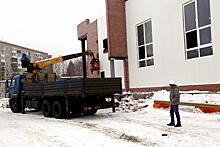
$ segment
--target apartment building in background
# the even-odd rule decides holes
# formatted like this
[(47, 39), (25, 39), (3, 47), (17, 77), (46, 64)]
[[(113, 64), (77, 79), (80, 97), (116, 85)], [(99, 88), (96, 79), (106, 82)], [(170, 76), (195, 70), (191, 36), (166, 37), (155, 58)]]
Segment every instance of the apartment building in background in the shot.
[[(32, 49), (18, 45), (2, 41), (0, 41), (0, 80), (7, 80), (9, 79), (15, 74), (21, 73), (25, 71), (25, 69), (22, 69), (21, 62), (21, 57), (22, 53), (26, 53), (32, 62), (38, 61), (39, 60), (46, 59), (52, 57), (47, 53), (43, 52)], [(44, 71), (49, 73), (53, 72), (53, 70), (52, 66), (44, 69)]]

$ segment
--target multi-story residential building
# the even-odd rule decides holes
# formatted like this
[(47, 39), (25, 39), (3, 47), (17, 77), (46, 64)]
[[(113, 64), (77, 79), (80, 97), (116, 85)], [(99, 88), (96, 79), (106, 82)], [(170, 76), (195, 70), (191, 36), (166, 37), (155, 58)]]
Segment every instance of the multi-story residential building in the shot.
[[(98, 39), (91, 40), (88, 34), (84, 33), (78, 34), (80, 40), (87, 39), (88, 46), (98, 44), (99, 59), (101, 64), (100, 73), (104, 71), (112, 72), (112, 69), (108, 69), (109, 63), (107, 64), (106, 60), (114, 60), (117, 65), (124, 66), (118, 68), (115, 66), (114, 71), (122, 74), (118, 76), (123, 77), (126, 91), (144, 91), (165, 89), (168, 88), (168, 81), (172, 79), (176, 81), (182, 90), (203, 90), (220, 91), (220, 68), (217, 67), (220, 63), (220, 53), (218, 49), (220, 46), (219, 38), (220, 30), (219, 26), (220, 24), (219, 16), (220, 0), (165, 0), (161, 1), (149, 0), (106, 0), (106, 21), (98, 18), (96, 28), (89, 27), (88, 22), (85, 21), (79, 25), (88, 32), (97, 32)], [(103, 49), (103, 38), (107, 37), (108, 53), (104, 54), (100, 53)]]
[(7, 80), (3, 80), (1, 81), (0, 82), (0, 98), (3, 98), (1, 97), (6, 98), (7, 97), (6, 94), (7, 96), (7, 92), (8, 86), (7, 88), (8, 84), (7, 86), (8, 82)]
[[(31, 62), (35, 62), (35, 61), (44, 59), (52, 57), (46, 53), (28, 48), (13, 44), (1, 41), (0, 42), (0, 70), (0, 80), (4, 80), (9, 79), (15, 74), (24, 72), (26, 70), (21, 68), (21, 57), (22, 53), (26, 53), (29, 57), (31, 61)], [(44, 69), (45, 71), (50, 73), (53, 71), (52, 68), (53, 67), (49, 67)]]

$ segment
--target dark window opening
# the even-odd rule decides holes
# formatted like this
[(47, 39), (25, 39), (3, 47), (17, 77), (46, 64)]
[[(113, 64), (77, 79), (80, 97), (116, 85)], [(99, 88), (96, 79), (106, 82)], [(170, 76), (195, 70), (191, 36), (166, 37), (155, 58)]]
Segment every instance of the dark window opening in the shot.
[(145, 44), (144, 43), (144, 34), (143, 29), (144, 31), (143, 26), (144, 25), (139, 25), (141, 26), (138, 26), (137, 30), (138, 28), (138, 46)]
[(17, 62), (17, 58), (12, 58), (11, 61), (13, 62)]
[(145, 67), (146, 65), (145, 61), (140, 61), (139, 63), (139, 67)]
[(184, 7), (185, 13), (185, 30), (188, 31), (189, 31), (196, 28), (196, 19), (195, 6), (195, 2), (191, 3), (187, 5)]
[(103, 41), (103, 49), (104, 47), (103, 52), (104, 53), (108, 53), (108, 41), (109, 40), (105, 39)]
[(150, 21), (146, 23), (145, 24), (145, 38), (146, 44), (153, 42), (152, 41), (152, 34), (151, 21)]
[(200, 51), (200, 55), (201, 57), (206, 56), (213, 55), (213, 51), (212, 47), (207, 47), (205, 48), (201, 48)]
[(151, 44), (152, 45), (147, 45), (146, 47), (147, 53), (147, 57), (152, 57), (153, 55), (153, 45)]
[(200, 45), (202, 45), (206, 44), (211, 43), (211, 28), (209, 27), (201, 30), (200, 31)]
[(197, 0), (198, 8), (198, 23), (199, 27), (201, 27), (211, 24), (210, 11), (210, 0)]
[(187, 49), (191, 48), (196, 47), (198, 46), (197, 37), (197, 31), (196, 30), (191, 32), (186, 33), (186, 39)]
[(151, 59), (147, 60), (147, 66), (151, 66), (154, 65), (154, 59)]
[(199, 57), (198, 49), (190, 51), (187, 51), (187, 59), (190, 59)]
[(139, 59), (145, 59), (145, 46), (141, 46), (143, 47), (139, 47)]
[(105, 78), (105, 72), (103, 70), (101, 73), (101, 78)]

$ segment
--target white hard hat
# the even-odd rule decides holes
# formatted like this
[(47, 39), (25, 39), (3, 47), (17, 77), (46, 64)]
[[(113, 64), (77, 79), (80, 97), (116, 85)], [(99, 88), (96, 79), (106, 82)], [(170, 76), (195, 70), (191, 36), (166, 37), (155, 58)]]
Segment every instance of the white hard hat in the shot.
[(169, 83), (169, 85), (176, 85), (176, 82), (174, 80), (170, 80)]

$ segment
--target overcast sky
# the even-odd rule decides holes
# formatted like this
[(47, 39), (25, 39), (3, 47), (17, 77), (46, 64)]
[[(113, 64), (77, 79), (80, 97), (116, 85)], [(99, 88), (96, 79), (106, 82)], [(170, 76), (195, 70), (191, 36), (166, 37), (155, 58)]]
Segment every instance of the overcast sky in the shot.
[(70, 54), (82, 51), (81, 50), (80, 41), (78, 41), (77, 36), (77, 25), (83, 21), (88, 18), (93, 21), (97, 18), (101, 17), (105, 15), (105, 0), (0, 0), (0, 40), (19, 45), (39, 50), (53, 55), (53, 56)]

